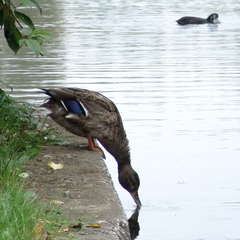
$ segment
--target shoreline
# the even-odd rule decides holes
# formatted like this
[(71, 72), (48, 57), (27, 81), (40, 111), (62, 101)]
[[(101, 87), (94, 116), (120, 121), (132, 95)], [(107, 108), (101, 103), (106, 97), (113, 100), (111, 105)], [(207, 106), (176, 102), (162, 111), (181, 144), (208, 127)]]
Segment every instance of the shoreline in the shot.
[[(91, 240), (127, 240), (131, 239), (129, 229), (132, 225), (135, 233), (139, 226), (136, 220), (138, 216), (138, 208), (128, 221), (119, 198), (115, 189), (110, 175), (105, 162), (97, 152), (87, 150), (87, 143), (86, 139), (71, 134), (63, 129), (48, 118), (47, 123), (54, 131), (61, 134), (60, 138), (68, 142), (63, 145), (52, 145), (42, 146), (42, 150), (36, 158), (28, 162), (25, 167), (29, 175), (29, 184), (39, 198), (45, 201), (55, 200), (63, 203), (62, 207), (71, 220), (76, 221), (79, 216), (84, 223), (99, 223), (101, 227), (97, 228), (87, 227), (78, 233), (74, 232), (74, 239)], [(63, 169), (59, 170), (53, 170), (47, 164), (50, 159), (55, 163), (60, 163), (64, 165)]]

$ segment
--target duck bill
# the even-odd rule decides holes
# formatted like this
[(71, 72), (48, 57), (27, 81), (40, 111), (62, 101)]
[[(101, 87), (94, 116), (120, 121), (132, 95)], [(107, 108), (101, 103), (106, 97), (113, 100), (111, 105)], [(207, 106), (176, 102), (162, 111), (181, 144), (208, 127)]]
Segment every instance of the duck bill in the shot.
[(130, 193), (135, 202), (139, 208), (142, 206), (141, 202), (139, 198), (138, 193), (137, 191), (133, 192)]

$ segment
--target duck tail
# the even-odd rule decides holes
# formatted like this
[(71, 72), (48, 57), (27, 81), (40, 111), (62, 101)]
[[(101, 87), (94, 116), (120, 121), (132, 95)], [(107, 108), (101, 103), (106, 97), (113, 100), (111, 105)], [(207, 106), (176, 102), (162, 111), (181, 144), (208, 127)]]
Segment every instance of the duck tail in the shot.
[(38, 89), (42, 90), (42, 92), (49, 96), (52, 96), (49, 90), (50, 89), (40, 88)]

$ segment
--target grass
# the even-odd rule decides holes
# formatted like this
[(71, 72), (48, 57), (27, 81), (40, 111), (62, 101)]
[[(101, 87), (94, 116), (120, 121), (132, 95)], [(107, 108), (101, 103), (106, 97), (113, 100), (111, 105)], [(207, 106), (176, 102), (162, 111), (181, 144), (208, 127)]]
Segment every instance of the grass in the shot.
[(41, 210), (36, 208), (37, 204), (39, 206), (34, 198), (34, 193), (30, 191), (24, 191), (23, 185), (19, 185), (16, 181), (18, 180), (12, 178), (13, 181), (12, 184), (8, 184), (7, 189), (5, 187), (1, 189), (0, 194), (0, 210), (1, 214), (0, 223), (0, 239), (4, 239), (8, 240), (13, 239), (32, 239), (34, 234), (34, 229), (42, 214)]
[[(46, 232), (55, 233), (65, 224), (68, 224), (62, 218), (61, 210), (55, 211), (56, 210), (47, 211), (48, 206), (43, 204), (40, 200), (36, 198), (34, 191), (25, 189), (25, 181), (18, 176), (23, 170), (23, 165), (28, 161), (36, 156), (40, 151), (39, 145), (49, 140), (50, 139), (45, 137), (50, 133), (40, 130), (37, 122), (36, 122), (30, 117), (29, 108), (27, 105), (21, 105), (7, 95), (0, 88), (0, 239), (9, 240), (20, 239), (29, 240), (38, 240)], [(40, 239), (51, 239), (48, 235), (48, 237)]]

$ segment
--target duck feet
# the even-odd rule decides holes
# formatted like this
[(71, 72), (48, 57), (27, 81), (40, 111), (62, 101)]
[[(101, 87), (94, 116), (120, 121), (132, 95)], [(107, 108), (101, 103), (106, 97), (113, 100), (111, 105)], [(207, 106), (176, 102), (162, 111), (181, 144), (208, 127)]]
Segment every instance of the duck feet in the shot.
[(95, 143), (93, 139), (89, 133), (88, 132), (87, 136), (89, 147), (90, 150), (95, 151), (101, 154), (101, 156), (105, 159), (106, 159), (105, 155), (103, 151), (100, 147), (95, 146)]

